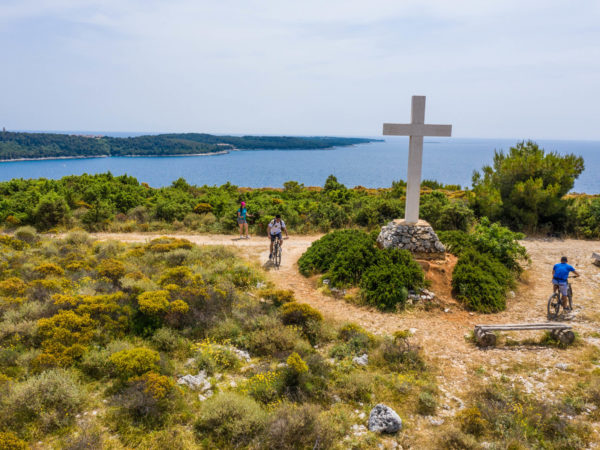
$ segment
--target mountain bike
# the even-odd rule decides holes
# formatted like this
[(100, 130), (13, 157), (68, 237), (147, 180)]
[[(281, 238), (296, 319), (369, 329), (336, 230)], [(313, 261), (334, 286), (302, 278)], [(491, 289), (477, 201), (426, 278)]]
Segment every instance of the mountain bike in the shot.
[[(548, 319), (556, 319), (559, 315), (562, 307), (564, 314), (564, 308), (562, 304), (561, 294), (557, 286), (556, 286), (552, 295), (548, 299), (547, 309)], [(568, 297), (569, 310), (572, 310), (572, 298), (573, 296), (571, 284), (572, 283), (568, 282), (567, 299)]]
[[(274, 266), (278, 269), (279, 269), (281, 263), (282, 247), (279, 239), (275, 239), (273, 246), (272, 262)], [(287, 237), (282, 238), (287, 240)]]

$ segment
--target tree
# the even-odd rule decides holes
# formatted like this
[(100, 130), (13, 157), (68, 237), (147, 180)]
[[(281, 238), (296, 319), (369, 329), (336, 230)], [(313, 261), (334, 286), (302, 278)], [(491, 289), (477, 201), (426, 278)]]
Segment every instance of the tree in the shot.
[(41, 230), (47, 230), (63, 222), (69, 212), (69, 208), (64, 198), (55, 192), (50, 192), (41, 197), (34, 211), (33, 217), (35, 226)]
[(519, 143), (506, 154), (502, 151), (495, 151), (493, 166), (484, 166), (481, 173), (475, 171), (472, 182), (474, 194), (471, 198), (471, 205), (478, 216), (486, 216), (493, 220), (498, 220), (516, 229), (535, 231), (542, 229), (552, 230), (561, 230), (565, 223), (567, 202), (562, 197), (572, 189), (576, 178), (584, 171), (584, 159), (571, 154), (562, 156), (555, 152), (547, 153), (532, 141)]

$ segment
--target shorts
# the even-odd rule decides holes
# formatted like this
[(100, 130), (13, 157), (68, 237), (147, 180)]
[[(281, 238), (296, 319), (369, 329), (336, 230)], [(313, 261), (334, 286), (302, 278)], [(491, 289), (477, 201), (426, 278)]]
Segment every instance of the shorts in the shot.
[(276, 238), (277, 239), (281, 240), (282, 238), (282, 234), (280, 231), (279, 233), (273, 234), (271, 234), (271, 242), (274, 242)]
[(247, 222), (248, 221), (244, 218), (238, 218), (237, 221), (238, 224), (246, 224)]
[(553, 285), (557, 285), (559, 288), (559, 292), (562, 294), (560, 295), (567, 296), (568, 294), (568, 283), (565, 281), (559, 281), (555, 279), (552, 280)]

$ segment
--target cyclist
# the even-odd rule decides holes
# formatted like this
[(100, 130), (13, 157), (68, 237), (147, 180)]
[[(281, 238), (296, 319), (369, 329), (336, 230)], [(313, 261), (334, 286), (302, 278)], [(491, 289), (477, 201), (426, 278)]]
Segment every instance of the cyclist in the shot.
[(566, 311), (570, 309), (568, 301), (568, 281), (569, 273), (572, 271), (575, 277), (581, 276), (576, 271), (573, 266), (567, 264), (568, 260), (566, 256), (563, 256), (560, 263), (554, 265), (553, 270), (553, 277), (552, 281), (555, 291), (560, 291), (563, 307)]
[(268, 228), (267, 232), (271, 240), (270, 246), (270, 250), (269, 259), (272, 259), (273, 255), (273, 246), (275, 239), (279, 239), (279, 245), (282, 246), (282, 231), (286, 233), (286, 237), (289, 237), (285, 223), (281, 218), (281, 217), (278, 213), (273, 220), (268, 224)]
[(245, 231), (245, 237), (247, 240), (249, 237), (248, 232), (248, 228), (247, 217), (252, 217), (252, 215), (248, 213), (246, 207), (246, 202), (242, 201), (239, 208), (237, 212), (237, 222), (239, 226), (240, 234), (240, 239), (244, 238), (243, 232)]

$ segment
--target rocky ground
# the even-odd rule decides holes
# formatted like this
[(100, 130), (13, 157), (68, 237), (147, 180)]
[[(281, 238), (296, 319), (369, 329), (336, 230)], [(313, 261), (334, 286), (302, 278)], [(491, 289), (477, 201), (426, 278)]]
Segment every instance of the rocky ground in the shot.
[[(469, 393), (474, 387), (503, 376), (526, 391), (550, 400), (564, 396), (577, 380), (578, 374), (594, 368), (600, 341), (600, 312), (597, 303), (600, 299), (600, 268), (592, 264), (591, 254), (600, 251), (600, 241), (545, 239), (527, 239), (522, 242), (532, 258), (517, 289), (509, 295), (506, 311), (496, 314), (483, 315), (465, 312), (451, 296), (449, 282), (454, 260), (451, 256), (443, 264), (429, 263), (424, 264), (432, 283), (432, 288), (440, 307), (429, 311), (415, 309), (399, 314), (383, 313), (373, 309), (355, 305), (323, 294), (317, 289), (316, 280), (303, 277), (297, 270), (297, 260), (318, 236), (293, 236), (285, 242), (281, 269), (269, 271), (272, 281), (280, 288), (294, 290), (298, 299), (318, 309), (326, 316), (334, 320), (356, 322), (374, 333), (390, 333), (402, 329), (412, 329), (414, 337), (437, 372), (441, 407), (437, 417), (412, 417), (403, 419), (415, 438), (412, 442), (418, 447), (427, 446), (436, 427), (446, 427), (450, 417), (463, 407)], [(546, 322), (546, 302), (553, 289), (550, 282), (552, 267), (564, 254), (583, 276), (573, 282), (574, 300), (574, 313), (566, 318), (580, 337), (578, 344), (566, 350), (523, 342), (538, 340), (543, 332), (505, 333), (503, 338), (518, 345), (502, 344), (492, 349), (480, 349), (467, 338), (476, 324), (492, 324)], [(200, 245), (231, 245), (239, 248), (241, 255), (269, 267), (267, 262), (269, 241), (264, 237), (241, 240), (224, 235), (176, 235)], [(143, 242), (158, 235), (129, 233), (125, 234), (102, 234), (95, 235), (100, 239), (113, 239), (130, 242)], [(600, 423), (592, 423), (595, 441), (600, 441)]]

